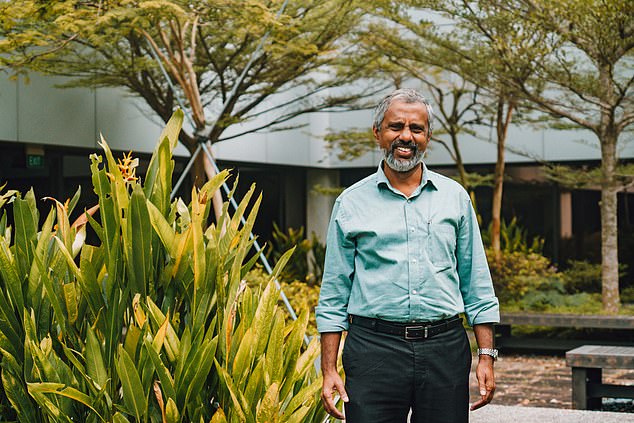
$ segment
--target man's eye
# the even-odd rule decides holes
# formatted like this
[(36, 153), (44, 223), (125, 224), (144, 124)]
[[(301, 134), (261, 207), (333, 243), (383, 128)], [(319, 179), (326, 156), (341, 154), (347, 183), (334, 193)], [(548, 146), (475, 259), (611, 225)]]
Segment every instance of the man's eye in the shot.
[(397, 131), (402, 129), (403, 127), (402, 125), (394, 124), (388, 126), (389, 128), (389, 129)]
[(411, 132), (416, 133), (422, 133), (424, 132), (424, 128), (418, 127), (410, 127)]

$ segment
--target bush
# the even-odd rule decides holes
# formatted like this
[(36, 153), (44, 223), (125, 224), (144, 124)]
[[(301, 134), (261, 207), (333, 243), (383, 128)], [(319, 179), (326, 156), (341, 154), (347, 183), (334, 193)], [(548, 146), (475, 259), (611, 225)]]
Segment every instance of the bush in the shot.
[[(208, 224), (212, 195), (228, 177), (226, 170), (192, 193), (190, 205), (169, 199), (174, 164), (171, 157), (182, 122), (183, 114), (177, 112), (163, 133), (149, 165), (143, 185), (135, 176), (136, 161), (128, 158), (117, 163), (106, 143), (102, 142), (105, 157), (91, 155), (92, 182), (99, 201), (99, 217), (84, 214), (72, 225), (69, 220), (78, 196), (65, 203), (56, 202), (41, 226), (33, 193), (0, 195), (0, 209), (12, 200), (14, 223), (10, 226), (3, 211), (0, 221), (0, 350), (2, 357), (2, 393), (0, 410), (3, 420), (85, 422), (110, 421), (162, 422), (209, 421), (213, 422), (322, 421), (325, 414), (318, 399), (322, 383), (313, 365), (319, 353), (318, 340), (302, 345), (310, 314), (305, 307), (296, 321), (289, 322), (277, 304), (279, 293), (274, 283), (291, 253), (281, 256), (271, 276), (249, 287), (244, 278), (258, 257), (246, 258), (253, 244), (250, 234), (257, 214), (259, 199), (248, 210), (255, 187), (248, 191), (235, 215), (229, 215), (227, 202), (218, 224)], [(85, 244), (86, 224), (91, 226), (100, 241), (95, 245)], [(243, 227), (238, 224), (248, 211)]]
[[(544, 241), (541, 237), (535, 237), (529, 240), (527, 230), (522, 227), (514, 216), (508, 224), (502, 219), (500, 229), (500, 248), (503, 253), (515, 253), (517, 252), (542, 254)], [(486, 229), (482, 231), (482, 237), (484, 245), (491, 246), (492, 233), (492, 222)]]
[(549, 259), (540, 254), (533, 252), (516, 251), (512, 252), (502, 252), (500, 260), (496, 261), (492, 250), (488, 247), (487, 255), (496, 294), (501, 301), (515, 300), (522, 297), (530, 291), (537, 289), (543, 289), (549, 285), (556, 285), (558, 288), (561, 284), (561, 280), (556, 270), (552, 265)]
[[(602, 289), (601, 272), (601, 264), (596, 264), (583, 261), (572, 260), (568, 262), (568, 268), (561, 272), (567, 292), (572, 293), (578, 293), (582, 292), (591, 293), (600, 293)], [(619, 264), (619, 275), (621, 278), (625, 276), (627, 267), (625, 264)]]
[(320, 284), (323, 272), (323, 266), (325, 255), (325, 246), (319, 240), (316, 234), (313, 232), (310, 239), (305, 237), (305, 230), (303, 226), (298, 229), (288, 228), (287, 232), (283, 232), (274, 222), (273, 238), (267, 256), (275, 263), (288, 250), (294, 248), (293, 255), (280, 275), (280, 279), (285, 282), (302, 281), (310, 285)]

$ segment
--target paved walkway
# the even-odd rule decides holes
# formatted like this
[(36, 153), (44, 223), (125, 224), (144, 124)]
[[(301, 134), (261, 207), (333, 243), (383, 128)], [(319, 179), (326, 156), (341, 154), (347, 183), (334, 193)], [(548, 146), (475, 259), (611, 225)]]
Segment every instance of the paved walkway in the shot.
[(490, 404), (480, 409), (470, 413), (470, 423), (578, 423), (619, 423), (634, 422), (634, 413), (623, 413), (547, 408), (516, 406), (507, 406)]

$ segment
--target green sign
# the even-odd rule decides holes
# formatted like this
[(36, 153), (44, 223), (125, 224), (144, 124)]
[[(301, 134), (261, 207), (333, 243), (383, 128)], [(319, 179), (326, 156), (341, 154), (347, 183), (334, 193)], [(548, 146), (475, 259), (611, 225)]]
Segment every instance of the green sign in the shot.
[(27, 168), (40, 168), (44, 166), (44, 156), (42, 155), (27, 155), (26, 159), (27, 157), (26, 164)]

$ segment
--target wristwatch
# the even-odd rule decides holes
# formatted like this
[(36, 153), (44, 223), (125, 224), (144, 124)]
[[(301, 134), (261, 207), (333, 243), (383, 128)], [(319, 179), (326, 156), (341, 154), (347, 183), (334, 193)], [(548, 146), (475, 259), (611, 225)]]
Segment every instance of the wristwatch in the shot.
[(477, 350), (477, 354), (480, 355), (486, 355), (490, 356), (494, 359), (492, 360), (497, 360), (498, 356), (498, 351), (497, 349), (485, 348), (478, 348)]

